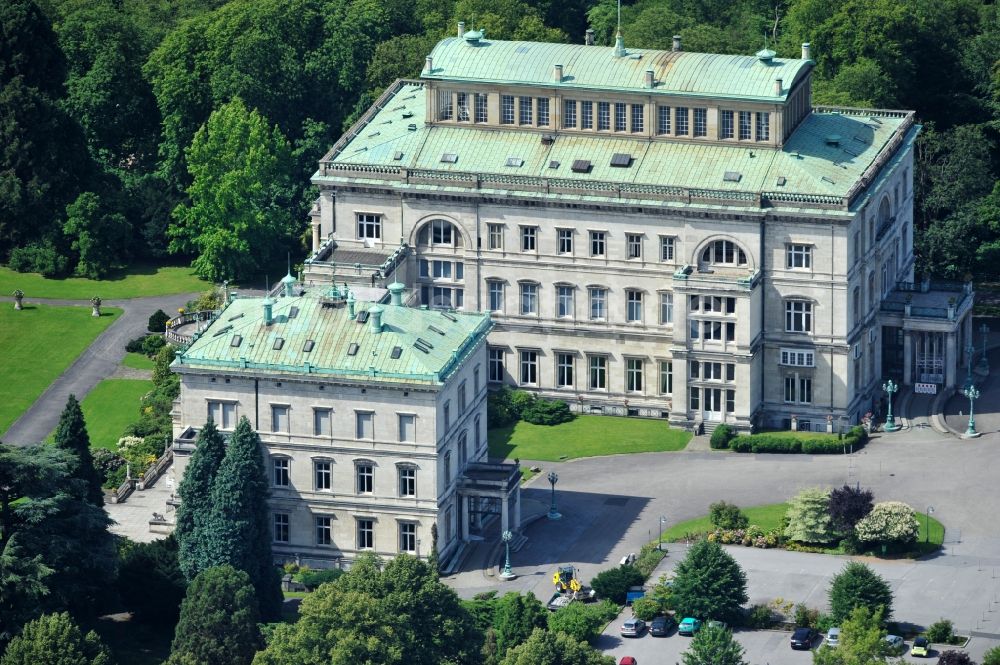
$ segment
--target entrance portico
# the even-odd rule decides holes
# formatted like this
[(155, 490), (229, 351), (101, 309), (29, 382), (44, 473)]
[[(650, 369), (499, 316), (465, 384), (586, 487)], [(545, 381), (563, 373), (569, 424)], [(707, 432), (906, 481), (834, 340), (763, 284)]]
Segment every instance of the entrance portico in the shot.
[(517, 464), (491, 463), (469, 463), (458, 481), (458, 492), (461, 517), (461, 540), (466, 542), (470, 540), (470, 526), (481, 530), (484, 515), (499, 515), (501, 532), (508, 531), (519, 532), (521, 523), (520, 470)]

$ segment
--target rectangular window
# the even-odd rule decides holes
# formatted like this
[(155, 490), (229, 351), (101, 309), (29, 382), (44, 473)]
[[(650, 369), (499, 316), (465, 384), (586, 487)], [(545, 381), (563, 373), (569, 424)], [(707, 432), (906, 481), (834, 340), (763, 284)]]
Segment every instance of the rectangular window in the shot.
[(399, 525), (399, 549), (401, 553), (407, 553), (412, 554), (416, 553), (416, 536), (417, 524), (409, 522), (401, 522)]
[(489, 348), (488, 375), (489, 381), (495, 383), (504, 381), (504, 349)]
[(430, 278), (430, 262), (425, 259), (420, 259), (418, 264), (419, 270), (419, 276), (423, 278)]
[(807, 301), (790, 300), (785, 302), (785, 330), (788, 332), (811, 332), (812, 328), (812, 303)]
[(368, 462), (358, 462), (356, 465), (356, 490), (358, 494), (368, 494), (373, 493), (374, 468), (372, 463)]
[(641, 104), (631, 104), (631, 133), (644, 133), (644, 106)]
[(676, 239), (673, 237), (660, 237), (660, 260), (663, 262), (673, 262), (675, 259), (675, 247)]
[(314, 436), (332, 436), (332, 413), (330, 409), (314, 409)]
[(232, 402), (224, 402), (210, 401), (208, 404), (208, 418), (214, 421), (218, 428), (223, 430), (234, 429), (236, 422), (236, 403)]
[(577, 113), (577, 104), (576, 100), (564, 100), (563, 105), (564, 105), (563, 112), (563, 128), (576, 129)]
[(686, 107), (677, 107), (675, 110), (675, 127), (674, 134), (678, 136), (684, 136), (688, 135), (689, 129), (689, 109)]
[(453, 117), (453, 109), (452, 92), (447, 90), (440, 90), (438, 94), (439, 120), (451, 120)]
[(610, 130), (610, 102), (598, 102), (598, 125), (597, 129), (605, 131)]
[(735, 137), (734, 126), (734, 112), (731, 110), (722, 110), (720, 113), (720, 139), (731, 139)]
[(536, 252), (537, 231), (538, 231), (537, 227), (531, 226), (521, 226), (521, 248), (522, 252)]
[(488, 224), (488, 249), (493, 250), (501, 250), (503, 247), (503, 225), (499, 224)]
[(557, 317), (571, 317), (575, 315), (574, 306), (574, 287), (566, 285), (561, 285), (557, 287)]
[(398, 438), (399, 442), (406, 442), (410, 443), (415, 442), (415, 424), (416, 416), (412, 414), (398, 414)]
[(788, 244), (786, 247), (786, 268), (791, 269), (800, 268), (811, 269), (811, 258), (812, 246), (800, 244)]
[(327, 516), (318, 516), (315, 518), (316, 538), (316, 544), (328, 546), (332, 544), (332, 518)]
[(693, 108), (693, 136), (698, 137), (703, 137), (707, 135), (707, 108)]
[(452, 263), (448, 261), (433, 260), (432, 264), (433, 270), (433, 278), (438, 279), (452, 279)]
[(459, 385), (457, 394), (458, 412), (460, 414), (465, 413), (467, 406), (467, 395), (466, 382), (464, 381)]
[(359, 550), (364, 549), (374, 549), (374, 520), (370, 519), (357, 519), (357, 547)]
[(626, 361), (626, 390), (630, 392), (643, 392), (644, 360), (636, 358), (628, 358)]
[(538, 385), (538, 352), (533, 350), (522, 350), (520, 353), (520, 383), (524, 385)]
[(693, 340), (699, 339), (700, 333), (701, 322), (696, 320), (689, 320), (689, 337)]
[(589, 386), (591, 390), (607, 390), (607, 356), (589, 356), (589, 363), (590, 377)]
[(634, 290), (630, 289), (626, 291), (626, 320), (629, 322), (642, 322), (643, 318), (643, 306), (642, 291)]
[(433, 245), (447, 245), (452, 246), (454, 243), (454, 226), (449, 222), (445, 220), (433, 220), (431, 223), (431, 240)]
[(464, 290), (460, 288), (434, 287), (431, 292), (433, 296), (429, 302), (423, 301), (427, 304), (436, 309), (461, 309), (464, 304)]
[(416, 468), (412, 466), (400, 466), (398, 469), (399, 487), (398, 489), (400, 497), (406, 497), (411, 498), (416, 497)]
[(660, 325), (673, 324), (673, 298), (672, 293), (660, 293)]
[(765, 112), (756, 112), (756, 141), (769, 141), (769, 113)]
[(538, 285), (533, 283), (523, 283), (520, 285), (521, 295), (521, 306), (520, 311), (521, 315), (538, 315)]
[(280, 457), (272, 459), (273, 471), (273, 483), (275, 487), (288, 487), (290, 484), (290, 459), (286, 457)]
[(607, 290), (603, 288), (590, 288), (590, 318), (593, 320), (603, 320), (607, 318)]
[(281, 433), (289, 433), (289, 406), (285, 405), (271, 405), (271, 416), (272, 432)]
[(541, 97), (536, 99), (537, 107), (537, 125), (541, 127), (547, 127), (550, 123), (550, 99), (546, 97)]
[(594, 125), (593, 108), (593, 102), (587, 101), (583, 101), (581, 104), (581, 129), (593, 129)]
[(692, 379), (699, 379), (701, 375), (701, 363), (695, 360), (691, 360), (689, 364), (689, 377)]
[(575, 358), (573, 354), (567, 353), (556, 353), (556, 387), (573, 387), (574, 383), (574, 370)]
[(799, 403), (808, 404), (812, 403), (812, 393), (811, 378), (807, 377), (799, 377)]
[(808, 367), (815, 367), (815, 357), (813, 351), (809, 351), (784, 348), (780, 350), (780, 364), (789, 366)]
[(605, 255), (605, 249), (606, 233), (601, 231), (591, 231), (590, 234), (591, 256), (596, 257), (601, 257)]
[(689, 390), (689, 410), (696, 411), (700, 410), (700, 389), (696, 387), (691, 387)]
[(374, 438), (373, 423), (374, 414), (371, 412), (356, 412), (356, 439), (372, 440)]
[(615, 103), (615, 131), (622, 132), (627, 131), (627, 104), (618, 102), (619, 103)]
[(642, 236), (637, 234), (626, 234), (627, 244), (627, 255), (629, 259), (642, 259)]
[(751, 140), (751, 112), (741, 111), (739, 113), (739, 140)]
[(533, 98), (528, 96), (520, 96), (518, 100), (519, 122), (520, 125), (532, 125), (533, 109)]
[(288, 543), (290, 539), (290, 515), (283, 513), (275, 513), (273, 516), (273, 541), (279, 543)]
[(671, 133), (671, 107), (667, 106), (657, 106), (657, 135), (666, 135)]
[(727, 322), (725, 325), (725, 342), (735, 342), (735, 323), (731, 322)]
[(357, 218), (358, 239), (381, 239), (381, 215), (376, 214), (358, 213)]
[(572, 254), (573, 250), (573, 229), (557, 229), (558, 251), (561, 254)]
[(503, 283), (499, 281), (488, 281), (489, 310), (495, 312), (502, 312), (504, 308), (504, 292)]
[(659, 391), (661, 395), (672, 395), (673, 389), (672, 361), (659, 361), (660, 375)]
[(735, 381), (735, 364), (727, 363), (725, 367), (726, 367), (726, 381)]
[(475, 123), (488, 123), (488, 110), (487, 95), (483, 93), (475, 93)]
[(725, 408), (726, 412), (731, 414), (735, 412), (735, 390), (731, 389), (727, 389), (725, 392), (725, 400), (726, 398)]
[(515, 115), (514, 108), (514, 96), (510, 95), (501, 95), (501, 124), (506, 124), (510, 125), (514, 124)]
[(329, 491), (332, 487), (332, 464), (328, 461), (314, 461), (314, 488), (318, 491)]
[(468, 93), (460, 92), (456, 94), (457, 100), (457, 109), (458, 111), (457, 120), (461, 122), (468, 122), (470, 118), (468, 99)]

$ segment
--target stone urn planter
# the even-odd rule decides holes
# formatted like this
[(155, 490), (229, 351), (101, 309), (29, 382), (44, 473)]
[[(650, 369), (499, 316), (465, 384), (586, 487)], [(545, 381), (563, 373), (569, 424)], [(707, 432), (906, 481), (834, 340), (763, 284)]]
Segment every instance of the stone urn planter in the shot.
[(22, 300), (23, 302), (24, 293), (21, 289), (16, 289), (13, 293), (14, 302), (14, 306), (15, 310), (23, 310)]
[(100, 309), (102, 302), (102, 298), (96, 296), (91, 299), (92, 309), (92, 317), (100, 317), (101, 313)]

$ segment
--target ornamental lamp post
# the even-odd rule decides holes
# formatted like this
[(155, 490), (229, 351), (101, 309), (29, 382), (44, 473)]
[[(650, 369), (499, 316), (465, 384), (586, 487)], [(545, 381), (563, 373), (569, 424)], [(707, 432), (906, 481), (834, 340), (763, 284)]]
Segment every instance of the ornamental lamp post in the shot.
[(892, 411), (892, 402), (893, 396), (899, 389), (898, 385), (890, 379), (883, 385), (883, 390), (888, 394), (888, 409), (886, 423), (883, 429), (887, 432), (894, 432), (899, 430), (900, 426), (896, 424)]
[(555, 472), (551, 472), (546, 476), (551, 485), (551, 507), (547, 516), (549, 520), (558, 520), (562, 518), (561, 514), (557, 511), (555, 490), (555, 486), (558, 481), (558, 476)]
[(925, 522), (926, 526), (925, 533), (925, 543), (929, 541), (929, 535), (930, 517), (934, 512), (933, 506), (927, 506), (925, 517)]
[(499, 577), (505, 581), (513, 580), (518, 576), (512, 571), (510, 561), (510, 542), (513, 537), (512, 531), (506, 530), (502, 533), (501, 538), (505, 546), (505, 563)]
[(961, 392), (970, 400), (970, 412), (967, 430), (964, 435), (967, 438), (974, 438), (981, 435), (975, 430), (974, 405), (974, 401), (980, 397), (980, 391), (973, 385), (971, 385)]

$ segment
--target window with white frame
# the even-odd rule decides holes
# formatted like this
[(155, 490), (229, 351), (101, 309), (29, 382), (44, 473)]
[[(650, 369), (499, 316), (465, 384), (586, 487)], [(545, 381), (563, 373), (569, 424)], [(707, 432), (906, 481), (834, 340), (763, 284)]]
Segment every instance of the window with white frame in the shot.
[(598, 124), (597, 129), (600, 131), (607, 131), (611, 129), (610, 118), (610, 102), (598, 102)]
[(642, 235), (638, 234), (626, 234), (627, 255), (628, 259), (642, 259)]
[(374, 520), (369, 518), (357, 518), (357, 547), (359, 550), (370, 549), (374, 549), (375, 545), (374, 540)]
[(811, 378), (795, 374), (785, 375), (784, 382), (784, 401), (788, 403), (808, 404), (812, 404), (812, 391)]
[(591, 390), (607, 390), (607, 370), (608, 360), (607, 356), (599, 355), (593, 355), (588, 357), (589, 365), (589, 386)]
[(812, 246), (807, 244), (786, 244), (786, 268), (791, 269), (810, 269), (812, 257)]
[(416, 554), (417, 532), (417, 525), (412, 522), (401, 522), (398, 524), (399, 532), (399, 550), (401, 553)]
[(488, 106), (487, 95), (483, 93), (475, 93), (475, 123), (488, 123)]
[(725, 392), (725, 412), (731, 414), (735, 412), (735, 397), (736, 391), (733, 389), (726, 389)]
[(289, 433), (289, 405), (271, 405), (271, 421), (272, 427), (271, 431), (277, 433)]
[(573, 129), (576, 128), (577, 112), (577, 104), (576, 100), (563, 100), (563, 128)]
[(565, 229), (561, 228), (557, 230), (557, 246), (559, 254), (573, 254), (573, 229)]
[(400, 497), (407, 498), (415, 498), (417, 495), (417, 486), (416, 467), (409, 465), (400, 465), (398, 468), (398, 492)]
[(538, 284), (534, 283), (522, 282), (520, 285), (520, 300), (521, 302), (520, 313), (525, 316), (532, 315), (537, 316), (539, 312), (538, 309)]
[(770, 114), (766, 112), (756, 112), (756, 141), (769, 141), (769, 118)]
[(590, 255), (594, 257), (601, 257), (605, 256), (606, 248), (606, 232), (600, 231), (590, 231), (590, 246), (591, 250)]
[(644, 361), (641, 358), (626, 358), (626, 390), (629, 392), (643, 392)]
[(641, 104), (631, 104), (631, 133), (644, 133), (644, 106)]
[(536, 99), (537, 105), (537, 125), (541, 127), (547, 127), (550, 123), (550, 99), (546, 97), (541, 97)]
[(573, 317), (575, 313), (574, 308), (574, 295), (575, 287), (568, 285), (557, 285), (557, 309), (556, 313), (557, 317), (562, 318)]
[(313, 412), (314, 428), (314, 436), (332, 436), (332, 410), (327, 408), (314, 408)]
[(374, 466), (372, 462), (368, 461), (359, 461), (355, 463), (356, 485), (356, 492), (359, 494), (369, 494), (373, 493), (374, 471)]
[(671, 107), (667, 106), (657, 106), (657, 135), (668, 135), (671, 131)]
[(659, 387), (659, 393), (662, 395), (672, 395), (673, 389), (673, 384), (672, 361), (659, 361), (659, 374), (660, 378)]
[(538, 352), (535, 350), (520, 350), (520, 383), (523, 385), (538, 385)]
[(501, 224), (490, 223), (488, 226), (488, 249), (493, 250), (503, 250), (503, 225)]
[(752, 122), (752, 112), (740, 111), (738, 115), (739, 119), (739, 140), (749, 140), (753, 137), (751, 133), (752, 129), (751, 120)]
[(461, 309), (464, 305), (464, 289), (444, 286), (433, 286), (423, 285), (421, 288), (421, 303), (435, 309)]
[(561, 352), (556, 354), (556, 386), (564, 388), (572, 388), (574, 384), (575, 355), (571, 353), (565, 353)]
[(603, 320), (607, 318), (607, 289), (596, 287), (589, 288), (590, 300), (590, 319), (595, 320)]
[(381, 215), (368, 213), (356, 213), (357, 223), (357, 235), (358, 239), (381, 239)]
[(533, 252), (537, 251), (537, 236), (538, 228), (534, 226), (520, 226), (521, 234), (521, 252)]
[(494, 383), (503, 382), (505, 370), (505, 350), (498, 348), (489, 348), (488, 371), (488, 377), (489, 381)]
[(815, 356), (814, 351), (797, 349), (782, 348), (780, 351), (780, 365), (800, 367), (815, 367)]
[(504, 285), (502, 281), (496, 280), (488, 280), (488, 306), (490, 311), (497, 312), (503, 312), (504, 308)]
[(697, 387), (689, 387), (689, 410), (696, 411), (700, 410), (700, 401), (701, 389)]
[(286, 513), (273, 513), (273, 541), (279, 543), (288, 543), (290, 540), (290, 516)]
[(730, 139), (734, 138), (734, 112), (731, 110), (720, 110), (720, 139)]
[(702, 137), (707, 136), (707, 108), (693, 108), (693, 137)]
[(501, 124), (506, 124), (513, 125), (515, 120), (514, 101), (514, 96), (510, 95), (501, 95)]
[(332, 517), (326, 516), (316, 516), (315, 519), (316, 544), (322, 546), (327, 546), (332, 545), (333, 541), (332, 536)]
[(641, 291), (633, 289), (626, 289), (626, 322), (642, 322), (643, 318), (643, 299)]
[(718, 265), (740, 266), (747, 265), (748, 261), (745, 252), (734, 242), (727, 240), (718, 240), (708, 244), (702, 251), (702, 261), (707, 264)]
[(273, 457), (272, 462), (273, 475), (272, 473), (273, 485), (276, 487), (288, 487), (290, 484), (290, 458), (286, 457)]
[(615, 131), (619, 132), (623, 132), (627, 130), (627, 104), (619, 102), (615, 104)]
[(675, 261), (675, 254), (676, 238), (671, 236), (660, 236), (660, 260), (663, 262), (671, 262)]
[(593, 129), (594, 124), (593, 106), (593, 102), (587, 101), (583, 101), (581, 104), (581, 129)]
[(314, 472), (314, 489), (317, 491), (328, 491), (332, 489), (332, 463), (327, 460), (317, 460), (313, 462)]
[(457, 108), (458, 112), (457, 117), (458, 122), (468, 122), (470, 119), (468, 93), (460, 92), (456, 94)]
[(679, 136), (687, 136), (689, 132), (689, 108), (685, 107), (676, 107), (675, 110), (674, 135)]
[(208, 401), (208, 419), (213, 421), (219, 429), (224, 430), (234, 429), (236, 422), (236, 402)]
[(785, 328), (786, 332), (800, 332), (807, 333), (812, 331), (812, 302), (803, 300), (787, 300), (785, 303)]
[(356, 439), (371, 440), (374, 438), (374, 429), (373, 424), (374, 416), (374, 412), (356, 412)]
[(531, 125), (533, 116), (533, 98), (529, 96), (520, 96), (518, 99), (519, 124), (523, 126)]
[(452, 223), (446, 220), (431, 220), (431, 243), (434, 245), (444, 245), (453, 246), (455, 239), (454, 227)]
[(672, 324), (673, 322), (673, 297), (672, 293), (666, 293), (662, 292), (659, 294), (660, 306), (660, 314), (659, 321), (661, 325)]
[(439, 90), (438, 95), (439, 120), (451, 120), (453, 117), (453, 103), (452, 92), (449, 90)]
[(398, 441), (410, 443), (415, 442), (415, 426), (416, 416), (413, 414), (398, 414)]

